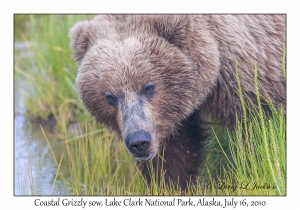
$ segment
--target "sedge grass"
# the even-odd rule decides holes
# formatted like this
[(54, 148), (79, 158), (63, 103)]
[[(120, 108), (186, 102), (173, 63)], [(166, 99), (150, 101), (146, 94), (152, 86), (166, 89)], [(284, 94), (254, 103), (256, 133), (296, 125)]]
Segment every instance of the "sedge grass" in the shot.
[[(57, 128), (63, 131), (64, 127), (63, 122), (69, 123), (80, 120), (89, 120), (88, 114), (84, 109), (81, 103), (78, 103), (78, 95), (75, 88), (76, 64), (72, 58), (72, 53), (69, 47), (69, 30), (77, 21), (91, 19), (94, 15), (23, 15), (29, 26), (28, 31), (23, 31), (17, 29), (22, 27), (16, 27), (16, 35), (27, 45), (27, 51), (31, 52), (31, 56), (25, 59), (21, 56), (17, 56), (21, 53), (16, 48), (15, 53), (15, 77), (17, 81), (26, 81), (26, 90), (22, 92), (25, 96), (25, 106), (32, 108), (27, 110), (26, 115), (32, 119), (40, 118), (46, 122), (51, 114), (56, 120)], [(15, 19), (19, 21), (18, 15), (15, 15)], [(24, 87), (19, 88), (24, 90)]]
[[(220, 163), (218, 167), (212, 168), (206, 170), (208, 176), (204, 178), (199, 178), (199, 183), (194, 186), (189, 186), (186, 192), (182, 192), (175, 183), (167, 185), (164, 179), (157, 177), (163, 177), (164, 171), (153, 171), (153, 167), (150, 163), (148, 166), (152, 172), (151, 180), (152, 184), (148, 186), (121, 141), (116, 141), (111, 134), (104, 129), (96, 130), (96, 126), (85, 126), (81, 131), (86, 135), (82, 135), (77, 139), (72, 138), (70, 141), (66, 135), (67, 154), (69, 163), (70, 177), (64, 179), (71, 190), (68, 192), (72, 195), (243, 195), (247, 196), (252, 195), (286, 195), (286, 167), (285, 116), (283, 111), (274, 109), (272, 114), (272, 118), (265, 117), (262, 119), (255, 113), (249, 116), (247, 124), (245, 125), (243, 120), (237, 121), (236, 129), (232, 132), (227, 131), (212, 136), (211, 142), (216, 142), (218, 146), (214, 143), (215, 150), (211, 152), (208, 156), (212, 156), (218, 150), (216, 161)], [(247, 129), (249, 140), (245, 142), (245, 126), (249, 127)], [(223, 140), (218, 136), (226, 136), (227, 143), (224, 145)], [(213, 164), (208, 157), (206, 161), (206, 165)], [(264, 123), (260, 122), (264, 119)]]
[[(223, 137), (226, 134), (226, 146), (222, 145), (222, 139), (218, 138), (221, 136), (214, 131), (214, 139), (218, 142), (219, 146), (214, 145), (214, 147), (221, 149), (226, 161), (220, 162), (219, 166), (224, 168), (218, 171), (214, 182), (221, 184), (222, 188), (227, 190), (223, 192), (232, 195), (286, 195), (286, 189), (286, 122), (284, 110), (281, 108), (277, 108), (272, 105), (269, 99), (264, 99), (269, 105), (271, 112), (267, 115), (262, 111), (261, 100), (262, 96), (259, 90), (259, 85), (257, 77), (257, 68), (255, 63), (254, 68), (254, 77), (258, 106), (256, 109), (246, 105), (245, 100), (241, 100), (243, 107), (243, 112), (248, 113), (247, 117), (237, 120), (235, 128), (233, 132), (223, 131)], [(237, 76), (240, 98), (243, 98), (240, 83), (238, 76), (238, 69), (236, 65)]]
[[(104, 129), (100, 129), (98, 133), (92, 133), (83, 137), (79, 138), (75, 141), (66, 141), (67, 150), (71, 174), (71, 181), (69, 184), (72, 190), (71, 195), (119, 195), (134, 194), (136, 190), (136, 185), (140, 183), (139, 189), (143, 189), (143, 182), (134, 166), (131, 158), (128, 153), (120, 142), (114, 140), (113, 135), (108, 132)], [(84, 126), (85, 134), (88, 129), (94, 130), (94, 128)]]

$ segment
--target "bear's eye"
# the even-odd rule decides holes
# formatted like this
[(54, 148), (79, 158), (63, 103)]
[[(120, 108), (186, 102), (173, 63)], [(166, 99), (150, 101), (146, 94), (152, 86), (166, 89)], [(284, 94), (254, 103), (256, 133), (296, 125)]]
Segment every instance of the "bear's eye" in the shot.
[(116, 107), (118, 103), (118, 101), (117, 97), (112, 94), (113, 93), (107, 92), (105, 94), (105, 98), (106, 100), (111, 106)]
[(149, 83), (145, 85), (142, 90), (142, 95), (147, 96), (145, 97), (150, 98), (154, 95), (155, 89), (155, 85), (151, 83)]

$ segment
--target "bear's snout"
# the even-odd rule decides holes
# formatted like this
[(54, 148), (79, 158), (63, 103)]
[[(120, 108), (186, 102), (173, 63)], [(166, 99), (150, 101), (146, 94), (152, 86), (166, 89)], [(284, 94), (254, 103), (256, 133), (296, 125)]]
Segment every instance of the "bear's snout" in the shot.
[(149, 155), (148, 149), (151, 143), (151, 135), (147, 132), (143, 130), (141, 130), (134, 133), (128, 135), (125, 141), (127, 147), (132, 154), (137, 158), (147, 158)]
[(143, 99), (142, 96), (138, 95), (135, 93), (127, 93), (123, 95), (123, 97), (119, 98), (118, 105), (119, 110), (118, 111), (118, 119), (123, 141), (131, 155), (141, 162), (145, 162), (149, 160), (154, 157), (158, 150), (158, 144), (156, 136), (156, 127), (154, 122), (152, 113), (147, 104)]

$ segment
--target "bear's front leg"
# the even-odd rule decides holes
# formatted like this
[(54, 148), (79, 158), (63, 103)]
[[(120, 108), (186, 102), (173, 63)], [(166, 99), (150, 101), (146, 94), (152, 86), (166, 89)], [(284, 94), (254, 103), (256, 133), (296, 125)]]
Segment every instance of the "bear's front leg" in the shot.
[(177, 131), (175, 135), (166, 140), (160, 154), (156, 156), (153, 160), (148, 163), (141, 163), (140, 166), (142, 173), (147, 180), (150, 185), (155, 180), (159, 185), (161, 181), (161, 175), (164, 175), (164, 180), (169, 186), (171, 182), (180, 186), (182, 190), (185, 190), (188, 185), (192, 183), (195, 183), (199, 174), (199, 169), (201, 162), (203, 159), (203, 149), (205, 141), (204, 131), (201, 127), (199, 123), (200, 121), (197, 116), (197, 113), (195, 113), (182, 122), (182, 126)]

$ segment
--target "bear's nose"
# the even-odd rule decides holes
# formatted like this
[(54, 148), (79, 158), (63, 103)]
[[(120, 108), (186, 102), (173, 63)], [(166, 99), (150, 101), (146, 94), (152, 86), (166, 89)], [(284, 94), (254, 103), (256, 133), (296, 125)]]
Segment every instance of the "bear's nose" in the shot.
[(145, 156), (148, 155), (147, 150), (149, 148), (151, 141), (151, 137), (149, 133), (143, 130), (141, 130), (131, 134), (129, 134), (125, 140), (127, 148), (132, 152), (134, 156), (139, 157)]

